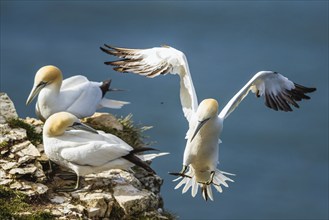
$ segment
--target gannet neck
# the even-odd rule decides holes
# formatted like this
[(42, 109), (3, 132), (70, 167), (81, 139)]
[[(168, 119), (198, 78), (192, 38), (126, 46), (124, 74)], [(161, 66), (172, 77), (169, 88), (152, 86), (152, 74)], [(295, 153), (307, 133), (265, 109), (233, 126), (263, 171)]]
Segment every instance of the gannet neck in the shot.
[(44, 131), (43, 131), (46, 136), (51, 137), (63, 135), (65, 131), (68, 127), (73, 125), (74, 123), (80, 121), (75, 116), (67, 112), (60, 112), (50, 116), (47, 120), (44, 126)]

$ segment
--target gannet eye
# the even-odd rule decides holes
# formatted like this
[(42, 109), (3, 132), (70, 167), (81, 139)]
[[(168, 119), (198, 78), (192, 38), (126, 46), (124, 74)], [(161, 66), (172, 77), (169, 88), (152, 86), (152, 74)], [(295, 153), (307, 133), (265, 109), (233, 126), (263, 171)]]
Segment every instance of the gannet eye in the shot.
[(41, 81), (38, 85), (37, 87), (43, 87), (47, 85), (49, 83), (45, 81)]

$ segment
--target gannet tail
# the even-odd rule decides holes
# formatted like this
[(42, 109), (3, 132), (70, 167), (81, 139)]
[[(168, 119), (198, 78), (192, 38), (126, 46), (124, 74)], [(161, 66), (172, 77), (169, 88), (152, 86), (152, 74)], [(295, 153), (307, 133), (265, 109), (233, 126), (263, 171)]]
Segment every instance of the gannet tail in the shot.
[(222, 193), (222, 189), (221, 185), (228, 187), (228, 185), (226, 181), (234, 182), (233, 180), (226, 176), (224, 175), (232, 175), (234, 176), (235, 174), (228, 173), (217, 169), (216, 168), (212, 183), (211, 184), (201, 183), (197, 182), (196, 180), (195, 173), (193, 167), (190, 166), (190, 169), (185, 173), (186, 177), (180, 177), (172, 181), (176, 181), (181, 180), (176, 186), (175, 189), (177, 189), (181, 187), (181, 186), (185, 184), (184, 189), (183, 187), (182, 194), (183, 194), (189, 190), (192, 186), (191, 193), (192, 197), (195, 197), (198, 191), (199, 186), (200, 186), (203, 198), (204, 198), (207, 202), (208, 198), (213, 201), (213, 197), (211, 185), (213, 185), (218, 192)]
[(138, 155), (139, 158), (144, 161), (149, 161), (154, 159), (155, 158), (162, 156), (168, 155), (170, 153), (168, 152), (163, 152), (161, 153), (155, 153), (142, 155)]
[(164, 156), (164, 155), (168, 155), (170, 153), (168, 152), (156, 153), (148, 154), (144, 154), (138, 155), (135, 153), (141, 153), (141, 152), (153, 150), (153, 151), (157, 151), (159, 150), (149, 147), (140, 147), (142, 148), (138, 148), (131, 151), (130, 153), (134, 153), (137, 156), (142, 160), (145, 161), (150, 161), (157, 157)]
[(141, 148), (135, 149), (131, 151), (127, 155), (123, 156), (123, 158), (138, 166), (143, 168), (147, 171), (151, 173), (156, 174), (156, 173), (149, 165), (146, 161), (149, 161), (157, 157), (162, 156), (169, 154), (170, 153), (157, 153), (141, 155), (136, 154), (138, 153), (151, 150), (155, 150), (155, 149), (147, 147), (143, 147)]
[(103, 108), (103, 107), (107, 108), (118, 109), (123, 108), (121, 107), (127, 104), (130, 104), (130, 102), (121, 101), (109, 99), (103, 98), (99, 104), (99, 108)]

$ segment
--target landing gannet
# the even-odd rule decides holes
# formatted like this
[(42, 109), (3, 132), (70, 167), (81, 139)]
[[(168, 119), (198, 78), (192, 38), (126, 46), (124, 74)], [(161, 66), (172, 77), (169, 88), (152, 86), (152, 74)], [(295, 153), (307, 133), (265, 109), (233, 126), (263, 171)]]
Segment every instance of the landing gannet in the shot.
[(234, 110), (251, 90), (258, 97), (265, 96), (265, 105), (271, 109), (283, 111), (292, 111), (291, 104), (299, 109), (299, 105), (295, 102), (305, 99), (311, 99), (304, 93), (314, 92), (316, 88), (309, 88), (296, 84), (277, 72), (269, 71), (261, 71), (255, 74), (251, 79), (228, 103), (218, 115), (218, 102), (213, 99), (205, 99), (198, 105), (197, 97), (195, 91), (185, 55), (180, 51), (168, 46), (151, 48), (152, 49), (131, 49), (113, 47), (106, 45), (101, 50), (109, 54), (119, 57), (124, 59), (116, 61), (105, 62), (105, 64), (114, 66), (114, 70), (121, 72), (131, 72), (151, 78), (163, 74), (178, 74), (180, 77), (180, 98), (184, 114), (190, 124), (186, 136), (187, 141), (184, 153), (182, 171), (178, 173), (169, 173), (180, 176), (177, 180), (182, 179), (175, 188), (176, 189), (185, 184), (182, 193), (186, 193), (191, 186), (192, 188), (191, 193), (194, 198), (200, 185), (205, 201), (209, 198), (213, 200), (211, 185), (213, 185), (218, 192), (222, 192), (221, 184), (228, 188), (226, 181), (234, 181), (224, 175), (235, 175), (217, 170), (220, 137), (223, 127), (223, 122)]
[(61, 70), (54, 66), (49, 65), (41, 68), (36, 73), (33, 87), (27, 100), (26, 105), (30, 104), (34, 98), (38, 95), (38, 100), (36, 104), (36, 114), (43, 122), (51, 115), (56, 112), (65, 111), (69, 112), (75, 115), (79, 118), (82, 118), (93, 115), (97, 109), (104, 107), (117, 109), (130, 102), (117, 101), (104, 98), (105, 92), (113, 90), (109, 88), (111, 81), (107, 80), (102, 83), (89, 81), (85, 76), (77, 75), (63, 80), (63, 78)]
[(80, 176), (84, 176), (91, 173), (96, 173), (111, 169), (121, 169), (128, 170), (135, 165), (139, 166), (151, 173), (155, 173), (155, 171), (144, 161), (168, 154), (169, 153), (163, 153), (140, 155), (136, 155), (136, 153), (155, 149), (147, 148), (134, 149), (125, 142), (116, 136), (101, 131), (97, 131), (90, 127), (81, 123), (77, 117), (70, 113), (66, 112), (61, 112), (51, 115), (46, 121), (43, 130), (43, 139), (44, 149), (46, 154), (50, 160), (60, 165), (73, 170), (77, 175), (77, 180), (75, 188), (66, 188), (59, 191), (70, 191), (78, 189), (80, 184)]

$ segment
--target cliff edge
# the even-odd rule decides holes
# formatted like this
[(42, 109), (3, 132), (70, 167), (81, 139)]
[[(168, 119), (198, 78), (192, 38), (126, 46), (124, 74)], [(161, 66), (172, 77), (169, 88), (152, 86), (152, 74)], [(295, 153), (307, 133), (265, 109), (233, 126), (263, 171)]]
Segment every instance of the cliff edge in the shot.
[[(116, 169), (86, 176), (82, 181), (82, 189), (74, 192), (55, 192), (54, 188), (75, 183), (75, 179), (63, 177), (70, 176), (69, 170), (64, 170), (60, 167), (52, 163), (52, 172), (49, 171), (49, 161), (43, 150), (42, 139), (42, 122), (33, 118), (20, 119), (17, 114), (13, 103), (5, 93), (0, 93), (0, 219), (118, 219), (172, 219), (171, 215), (163, 210), (163, 201), (159, 191), (163, 182), (159, 176), (150, 174), (141, 169), (136, 168), (134, 173)], [(83, 121), (96, 129), (101, 129), (112, 133), (111, 131), (131, 145), (138, 147), (143, 145), (141, 134), (141, 130), (133, 126), (129, 117), (118, 119), (107, 113), (97, 113)]]

